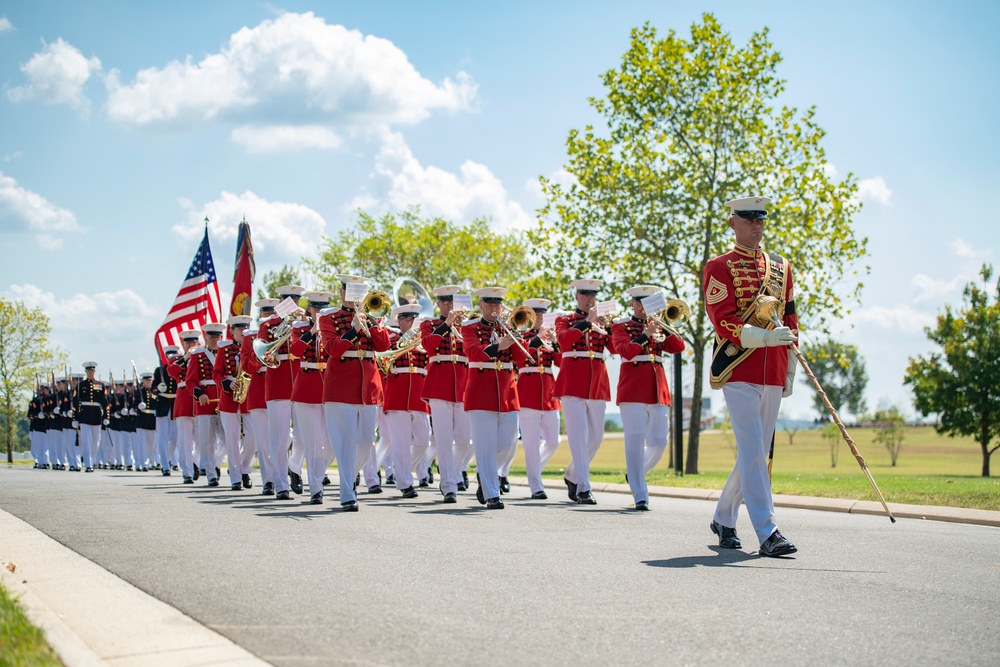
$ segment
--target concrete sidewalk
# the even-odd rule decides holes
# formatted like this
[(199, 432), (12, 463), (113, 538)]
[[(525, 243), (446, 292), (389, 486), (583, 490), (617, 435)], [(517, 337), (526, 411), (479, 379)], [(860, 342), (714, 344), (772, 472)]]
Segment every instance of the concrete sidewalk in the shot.
[(236, 644), (67, 548), (9, 513), (0, 509), (0, 561), (16, 565), (15, 573), (0, 567), (0, 580), (22, 604), (32, 622), (43, 630), (47, 639), (64, 663), (71, 667), (192, 667), (204, 665), (225, 665), (235, 667), (264, 667), (268, 664)]

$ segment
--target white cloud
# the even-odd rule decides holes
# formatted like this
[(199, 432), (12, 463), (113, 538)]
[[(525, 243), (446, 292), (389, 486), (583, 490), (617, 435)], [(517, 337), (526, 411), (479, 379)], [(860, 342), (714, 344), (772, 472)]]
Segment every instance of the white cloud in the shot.
[(61, 298), (30, 283), (10, 286), (4, 293), (7, 298), (21, 300), (30, 307), (41, 307), (49, 317), (53, 330), (53, 339), (72, 353), (71, 343), (76, 339), (103, 341), (112, 340), (130, 340), (146, 335), (152, 347), (152, 336), (166, 312), (159, 312), (148, 304), (142, 297), (130, 289), (96, 293), (92, 295), (77, 293), (67, 298)]
[(240, 195), (223, 191), (217, 199), (196, 208), (187, 200), (180, 200), (181, 206), (189, 210), (185, 221), (176, 225), (172, 229), (179, 237), (191, 241), (199, 241), (204, 233), (204, 218), (208, 216), (210, 237), (213, 242), (235, 243), (238, 231), (238, 223), (245, 216), (250, 225), (255, 253), (269, 252), (269, 260), (274, 261), (276, 256), (296, 260), (301, 257), (314, 255), (321, 235), (325, 230), (326, 224), (321, 215), (312, 209), (300, 204), (265, 200), (249, 190)]
[(414, 123), (426, 118), (433, 109), (462, 110), (471, 108), (477, 87), (468, 74), (459, 71), (454, 80), (447, 78), (437, 84), (421, 76), (404, 53), (390, 41), (331, 24), (309, 12), (302, 14), (288, 13), (234, 33), (219, 53), (211, 54), (196, 63), (191, 58), (139, 71), (132, 83), (122, 84), (116, 71), (106, 78), (109, 96), (107, 106), (111, 119), (139, 126), (169, 123), (196, 123), (217, 118), (248, 121), (269, 119), (280, 113), (286, 119), (294, 110), (306, 124), (320, 121), (331, 124)]
[(342, 143), (341, 138), (329, 128), (317, 125), (294, 126), (290, 125), (277, 125), (273, 126), (242, 126), (234, 129), (231, 134), (231, 139), (236, 143), (243, 145), (248, 153), (270, 153), (284, 151), (294, 151), (311, 148), (324, 149), (337, 149)]
[(889, 189), (882, 176), (876, 176), (874, 177), (860, 180), (858, 184), (858, 189), (857, 198), (864, 203), (877, 203), (888, 207), (891, 203), (892, 191)]
[(360, 195), (348, 205), (349, 209), (401, 210), (414, 205), (420, 206), (422, 213), (442, 217), (462, 224), (482, 215), (490, 217), (498, 228), (518, 227), (523, 228), (531, 224), (532, 218), (519, 203), (509, 199), (502, 183), (486, 165), (467, 160), (460, 166), (457, 174), (432, 166), (424, 167), (412, 153), (401, 134), (385, 131), (372, 176), (377, 192)]
[(949, 280), (931, 277), (923, 273), (918, 273), (911, 278), (911, 283), (919, 292), (913, 299), (915, 303), (927, 302), (940, 302), (949, 295), (959, 292), (972, 276), (960, 273)]
[(932, 326), (936, 320), (934, 315), (920, 311), (907, 304), (901, 304), (891, 308), (880, 306), (863, 308), (852, 315), (852, 319), (859, 328), (866, 324), (870, 324), (882, 329), (907, 334), (919, 334), (923, 332), (924, 327)]
[(57, 249), (62, 246), (62, 234), (81, 232), (81, 228), (72, 212), (53, 204), (40, 195), (19, 185), (16, 180), (0, 172), (0, 231), (27, 231), (35, 235), (36, 241), (45, 250)]
[(832, 163), (826, 162), (828, 163), (824, 163), (823, 169), (826, 176), (831, 179), (836, 179), (839, 173), (837, 167)]
[(14, 27), (10, 20), (5, 17), (0, 17), (0, 34), (14, 30)]
[(18, 150), (8, 154), (5, 154), (2, 158), (3, 162), (10, 162), (13, 160), (23, 157), (23, 153)]
[(13, 88), (7, 92), (8, 98), (15, 102), (30, 100), (37, 100), (47, 104), (65, 104), (75, 109), (86, 110), (90, 103), (84, 93), (84, 87), (91, 76), (101, 71), (101, 64), (99, 59), (95, 57), (87, 58), (75, 47), (60, 38), (53, 43), (45, 45), (43, 50), (33, 55), (27, 64), (21, 66), (21, 70), (25, 75), (28, 81), (27, 85)]

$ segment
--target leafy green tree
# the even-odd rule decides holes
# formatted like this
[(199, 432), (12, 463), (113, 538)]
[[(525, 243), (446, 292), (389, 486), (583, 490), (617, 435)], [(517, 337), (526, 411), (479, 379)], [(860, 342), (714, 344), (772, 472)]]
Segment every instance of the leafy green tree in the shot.
[(458, 284), (476, 288), (491, 285), (502, 285), (511, 291), (509, 302), (536, 296), (557, 300), (557, 278), (540, 270), (526, 238), (519, 232), (495, 232), (486, 218), (477, 218), (465, 226), (439, 217), (422, 217), (416, 207), (402, 212), (375, 217), (363, 211), (358, 212), (355, 226), (321, 240), (319, 257), (306, 259), (304, 264), (320, 283), (331, 289), (340, 286), (336, 274), (346, 273), (366, 276), (378, 288), (389, 290), (398, 277), (412, 276), (429, 290), (445, 284)]
[(897, 406), (891, 405), (883, 405), (873, 415), (875, 434), (873, 439), (874, 443), (881, 443), (885, 445), (889, 453), (892, 467), (896, 466), (904, 436), (905, 417)]
[(0, 415), (2, 413), (8, 463), (12, 463), (17, 425), (29, 402), (37, 378), (47, 377), (56, 366), (57, 353), (50, 345), (49, 338), (51, 330), (49, 319), (41, 308), (29, 308), (20, 300), (10, 300), (0, 297)]
[(859, 209), (856, 178), (850, 173), (843, 181), (832, 178), (821, 143), (825, 133), (816, 123), (814, 107), (803, 111), (775, 104), (786, 84), (776, 73), (781, 57), (769, 40), (767, 28), (752, 35), (743, 47), (736, 45), (712, 14), (704, 14), (702, 22), (692, 25), (689, 40), (671, 32), (661, 38), (649, 23), (633, 30), (630, 45), (617, 69), (608, 70), (602, 77), (606, 95), (589, 102), (606, 127), (599, 131), (592, 126), (571, 130), (567, 139), (569, 183), (539, 178), (548, 203), (540, 210), (540, 226), (528, 232), (535, 244), (545, 252), (547, 265), (566, 274), (602, 277), (606, 282), (605, 293), (616, 294), (636, 283), (662, 284), (670, 296), (687, 300), (693, 311), (683, 333), (693, 352), (694, 382), (686, 473), (697, 473), (701, 404), (706, 353), (715, 336), (702, 302), (704, 267), (709, 259), (732, 248), (724, 201), (763, 192), (773, 200), (767, 235), (768, 247), (791, 259), (795, 271), (797, 307), (802, 323), (818, 328), (847, 313), (847, 300), (856, 298), (862, 286), (856, 262), (866, 255), (867, 239), (856, 237), (851, 221)]
[(992, 285), (993, 267), (984, 264), (980, 271), (982, 285), (972, 282), (964, 288), (964, 304), (957, 311), (946, 305), (944, 314), (938, 316), (936, 326), (924, 329), (928, 338), (940, 347), (942, 351), (911, 358), (904, 377), (904, 384), (909, 385), (914, 393), (914, 408), (923, 415), (938, 413), (937, 433), (970, 436), (980, 445), (982, 453), (982, 477), (990, 477), (990, 458), (1000, 445), (991, 445), (1000, 434), (1000, 320), (1000, 279)]
[[(822, 341), (803, 345), (802, 350), (814, 374), (839, 414), (845, 404), (852, 414), (859, 415), (867, 408), (864, 396), (868, 380), (865, 362), (855, 346), (837, 342), (830, 338)], [(813, 405), (821, 420), (829, 420), (830, 416), (819, 393), (813, 395)]]
[(840, 445), (843, 439), (839, 428), (836, 423), (831, 421), (824, 424), (819, 430), (821, 437), (829, 445), (831, 460), (831, 467), (835, 468), (838, 462)]
[(264, 274), (262, 278), (262, 284), (257, 291), (257, 299), (274, 298), (276, 295), (276, 288), (282, 286), (287, 285), (298, 284), (300, 279), (300, 272), (297, 268), (287, 265), (283, 265), (282, 268), (276, 271), (269, 271)]

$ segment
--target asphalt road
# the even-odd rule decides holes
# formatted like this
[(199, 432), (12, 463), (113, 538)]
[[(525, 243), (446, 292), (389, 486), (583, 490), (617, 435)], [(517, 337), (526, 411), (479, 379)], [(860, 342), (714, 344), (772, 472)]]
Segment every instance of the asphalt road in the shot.
[(893, 526), (883, 517), (778, 509), (778, 526), (800, 549), (792, 559), (758, 558), (752, 531), (744, 515), (739, 525), (744, 551), (721, 551), (708, 528), (714, 505), (704, 501), (654, 498), (648, 513), (629, 511), (630, 496), (597, 493), (597, 507), (573, 506), (560, 491), (544, 502), (529, 501), (526, 488), (514, 487), (503, 512), (481, 510), (472, 493), (461, 494), (458, 505), (441, 505), (437, 492), (404, 501), (392, 487), (380, 496), (360, 495), (361, 512), (342, 513), (331, 486), (325, 506), (309, 506), (307, 494), (285, 503), (247, 491), (181, 485), (178, 476), (101, 471), (86, 474), (0, 467), (0, 507), (140, 588), (174, 606), (273, 664), (281, 666), (495, 664), (518, 665), (722, 665), (752, 663), (787, 665), (1000, 665), (1000, 528), (901, 519)]

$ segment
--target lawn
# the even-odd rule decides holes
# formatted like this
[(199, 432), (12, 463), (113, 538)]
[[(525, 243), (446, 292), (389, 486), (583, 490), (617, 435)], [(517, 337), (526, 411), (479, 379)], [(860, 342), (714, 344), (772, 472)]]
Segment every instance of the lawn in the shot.
[(46, 641), (42, 632), (30, 623), (19, 604), (4, 586), (0, 583), (0, 665), (16, 665), (20, 667), (57, 667), (62, 665), (56, 654)]

